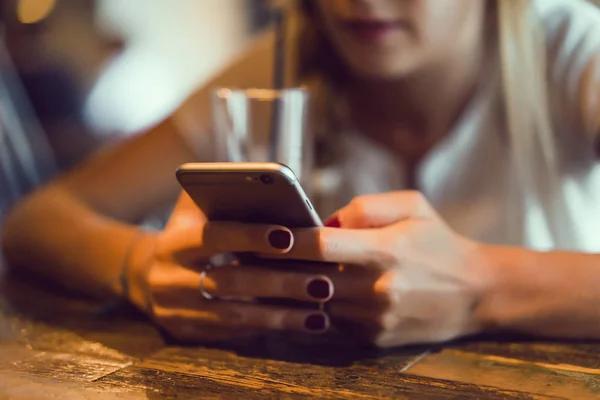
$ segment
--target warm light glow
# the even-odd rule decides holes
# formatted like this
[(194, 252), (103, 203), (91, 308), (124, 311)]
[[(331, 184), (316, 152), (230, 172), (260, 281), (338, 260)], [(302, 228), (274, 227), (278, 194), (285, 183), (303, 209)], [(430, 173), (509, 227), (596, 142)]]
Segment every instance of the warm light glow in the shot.
[(20, 23), (29, 24), (36, 23), (47, 17), (53, 10), (56, 4), (56, 0), (19, 0), (17, 7), (17, 17)]

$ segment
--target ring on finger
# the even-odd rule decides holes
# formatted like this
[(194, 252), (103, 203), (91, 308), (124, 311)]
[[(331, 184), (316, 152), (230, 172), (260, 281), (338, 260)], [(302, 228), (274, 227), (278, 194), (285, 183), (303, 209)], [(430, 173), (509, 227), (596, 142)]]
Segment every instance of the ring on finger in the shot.
[(215, 266), (210, 260), (206, 265), (202, 272), (201, 272), (199, 280), (199, 290), (203, 297), (208, 300), (216, 300), (220, 299), (216, 296), (211, 295), (206, 289), (205, 286), (204, 282), (206, 278), (208, 273), (211, 269), (215, 268)]
[(327, 302), (323, 302), (319, 303), (319, 311), (320, 311), (328, 315), (329, 315), (329, 306), (330, 304), (328, 300)]

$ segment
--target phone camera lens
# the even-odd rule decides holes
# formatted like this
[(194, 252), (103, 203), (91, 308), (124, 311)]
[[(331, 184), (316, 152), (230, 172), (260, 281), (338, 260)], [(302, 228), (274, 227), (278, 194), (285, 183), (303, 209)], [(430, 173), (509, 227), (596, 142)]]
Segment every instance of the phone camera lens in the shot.
[(272, 176), (270, 175), (264, 174), (259, 177), (260, 181), (265, 184), (272, 184), (274, 180)]

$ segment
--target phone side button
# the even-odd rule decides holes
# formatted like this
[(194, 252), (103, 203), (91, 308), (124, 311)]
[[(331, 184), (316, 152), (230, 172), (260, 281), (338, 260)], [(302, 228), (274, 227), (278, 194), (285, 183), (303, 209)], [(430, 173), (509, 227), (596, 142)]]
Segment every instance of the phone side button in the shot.
[(313, 208), (309, 200), (307, 199), (306, 198), (306, 203), (311, 211), (312, 209), (313, 211)]

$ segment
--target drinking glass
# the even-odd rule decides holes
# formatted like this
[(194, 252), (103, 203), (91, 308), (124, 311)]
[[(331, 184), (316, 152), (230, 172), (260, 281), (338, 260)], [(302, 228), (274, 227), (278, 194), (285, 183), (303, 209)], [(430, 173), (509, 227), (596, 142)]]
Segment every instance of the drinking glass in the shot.
[(219, 88), (213, 92), (212, 102), (213, 122), (213, 131), (215, 143), (215, 158), (219, 161), (248, 162), (278, 162), (286, 165), (293, 170), (306, 191), (310, 190), (310, 177), (313, 165), (313, 140), (308, 124), (309, 95), (307, 90), (302, 88), (270, 89), (241, 89)]

